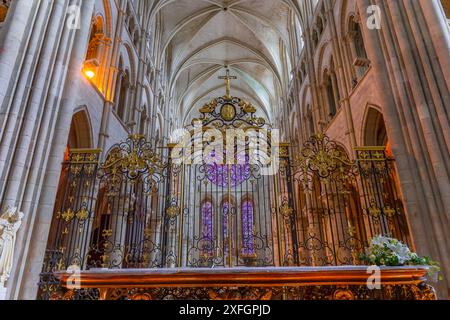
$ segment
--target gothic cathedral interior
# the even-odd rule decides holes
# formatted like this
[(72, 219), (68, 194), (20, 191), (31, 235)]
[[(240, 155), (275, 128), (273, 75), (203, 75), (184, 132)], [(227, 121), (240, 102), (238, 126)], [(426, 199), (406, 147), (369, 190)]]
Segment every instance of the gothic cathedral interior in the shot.
[[(0, 300), (424, 300), (449, 299), (450, 287), (450, 0), (0, 0)], [(370, 266), (380, 269), (380, 287), (370, 288), (367, 279)]]

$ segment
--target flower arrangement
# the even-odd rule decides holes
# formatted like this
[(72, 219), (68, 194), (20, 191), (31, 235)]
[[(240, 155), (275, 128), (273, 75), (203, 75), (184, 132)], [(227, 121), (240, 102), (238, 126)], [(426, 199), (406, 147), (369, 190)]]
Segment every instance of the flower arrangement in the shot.
[(361, 255), (360, 260), (370, 265), (385, 266), (404, 266), (408, 265), (417, 266), (428, 266), (429, 268), (428, 276), (434, 281), (438, 281), (440, 269), (439, 263), (436, 262), (427, 257), (419, 257), (416, 253), (412, 252), (407, 245), (396, 239), (383, 236), (376, 236), (371, 240), (370, 247), (366, 249), (366, 253)]

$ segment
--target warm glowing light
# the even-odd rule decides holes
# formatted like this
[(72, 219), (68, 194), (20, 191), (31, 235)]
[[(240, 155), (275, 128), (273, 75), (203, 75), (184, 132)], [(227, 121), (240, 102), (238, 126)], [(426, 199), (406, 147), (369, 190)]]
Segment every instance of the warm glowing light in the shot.
[(85, 70), (84, 72), (87, 78), (92, 79), (95, 77), (95, 72), (91, 70)]
[(395, 158), (394, 157), (391, 144), (390, 143), (389, 141), (386, 146), (386, 153), (387, 157), (391, 158)]

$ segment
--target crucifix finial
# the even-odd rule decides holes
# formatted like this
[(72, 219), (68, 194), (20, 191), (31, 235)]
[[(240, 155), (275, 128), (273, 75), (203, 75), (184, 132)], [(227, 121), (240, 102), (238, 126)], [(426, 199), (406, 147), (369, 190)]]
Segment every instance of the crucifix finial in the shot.
[(229, 98), (231, 97), (230, 93), (231, 89), (231, 80), (236, 80), (237, 78), (236, 76), (232, 76), (230, 75), (230, 71), (227, 67), (226, 70), (226, 76), (222, 76), (218, 79), (225, 80), (226, 84), (226, 97)]

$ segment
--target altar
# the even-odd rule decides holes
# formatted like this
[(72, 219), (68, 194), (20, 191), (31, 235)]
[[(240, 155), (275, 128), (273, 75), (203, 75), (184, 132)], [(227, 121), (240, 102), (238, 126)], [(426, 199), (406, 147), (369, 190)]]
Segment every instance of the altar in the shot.
[(101, 300), (371, 300), (375, 299), (392, 300), (436, 300), (435, 290), (426, 281), (427, 267), (380, 267), (379, 288), (370, 289), (368, 284), (372, 281), (374, 273), (366, 266), (336, 266), (330, 267), (255, 268), (232, 268), (196, 269), (182, 268), (160, 269), (119, 269), (115, 270), (103, 269), (95, 269), (76, 273), (63, 271), (54, 273), (65, 289), (65, 294), (54, 299), (76, 299), (80, 296)]

